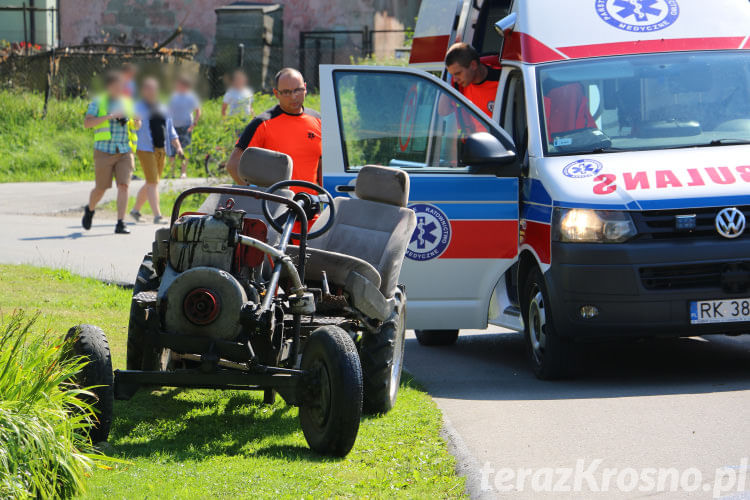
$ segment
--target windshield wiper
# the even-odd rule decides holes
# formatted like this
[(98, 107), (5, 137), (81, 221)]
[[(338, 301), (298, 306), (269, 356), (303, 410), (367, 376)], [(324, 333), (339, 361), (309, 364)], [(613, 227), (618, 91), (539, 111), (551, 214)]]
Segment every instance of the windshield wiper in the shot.
[(699, 145), (702, 147), (718, 146), (735, 145), (743, 145), (750, 144), (750, 140), (745, 139), (733, 138), (726, 138), (724, 139), (716, 139), (711, 141), (707, 144)]

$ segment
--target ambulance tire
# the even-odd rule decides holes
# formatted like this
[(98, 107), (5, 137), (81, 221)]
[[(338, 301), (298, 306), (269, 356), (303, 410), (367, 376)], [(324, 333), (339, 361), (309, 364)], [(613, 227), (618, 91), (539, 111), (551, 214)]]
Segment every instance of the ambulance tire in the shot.
[(523, 288), (523, 304), (524, 336), (528, 354), (536, 377), (542, 380), (553, 380), (571, 377), (577, 374), (580, 367), (580, 349), (572, 340), (560, 336), (555, 332), (552, 314), (549, 307), (550, 302), (544, 278), (540, 269), (535, 267), (529, 272)]
[(459, 329), (453, 330), (415, 330), (415, 334), (420, 345), (427, 346), (443, 346), (452, 345), (456, 343), (459, 333)]

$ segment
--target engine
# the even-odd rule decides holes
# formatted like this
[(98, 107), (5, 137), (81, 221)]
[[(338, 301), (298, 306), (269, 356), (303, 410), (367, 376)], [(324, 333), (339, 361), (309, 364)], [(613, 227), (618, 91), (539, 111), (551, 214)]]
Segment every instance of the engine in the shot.
[(257, 267), (263, 262), (263, 255), (237, 244), (237, 234), (245, 234), (265, 241), (266, 227), (261, 221), (244, 218), (245, 211), (227, 208), (218, 210), (212, 215), (184, 215), (174, 223), (169, 234), (168, 244), (163, 238), (167, 235), (163, 230), (158, 231), (154, 249), (154, 261), (164, 269), (157, 297), (157, 303), (165, 329), (170, 332), (191, 335), (206, 336), (219, 339), (235, 339), (241, 332), (240, 316), (243, 306), (249, 302), (257, 302), (260, 296), (252, 283)]

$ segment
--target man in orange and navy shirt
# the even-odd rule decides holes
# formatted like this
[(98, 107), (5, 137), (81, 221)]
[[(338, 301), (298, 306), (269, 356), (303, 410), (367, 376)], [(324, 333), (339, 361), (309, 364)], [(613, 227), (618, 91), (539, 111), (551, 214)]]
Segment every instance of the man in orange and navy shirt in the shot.
[(447, 71), (451, 74), (454, 87), (486, 114), (491, 117), (493, 113), (500, 76), (500, 70), (481, 63), (479, 54), (472, 46), (460, 42), (451, 46), (447, 52), (445, 62)]
[(322, 150), (320, 115), (316, 111), (303, 107), (306, 94), (306, 86), (302, 73), (292, 68), (284, 68), (275, 75), (274, 94), (278, 100), (278, 105), (255, 117), (246, 128), (237, 142), (227, 165), (227, 170), (237, 184), (245, 184), (239, 177), (238, 170), (240, 158), (244, 150), (249, 147), (259, 147), (277, 151), (289, 155), (293, 162), (292, 179), (322, 184), (322, 166), (321, 162)]

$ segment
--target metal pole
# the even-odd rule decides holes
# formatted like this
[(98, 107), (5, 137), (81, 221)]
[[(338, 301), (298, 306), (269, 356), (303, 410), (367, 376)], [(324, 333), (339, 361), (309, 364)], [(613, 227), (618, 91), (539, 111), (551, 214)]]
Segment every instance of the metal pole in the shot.
[(29, 13), (29, 18), (30, 40), (29, 40), (32, 45), (36, 44), (36, 32), (35, 34), (36, 28), (35, 17), (36, 17), (34, 0), (30, 0), (29, 5), (30, 6)]
[(299, 69), (304, 75), (306, 72), (305, 62), (306, 64), (305, 55), (305, 33), (300, 31), (300, 36), (299, 51), (300, 49), (299, 58)]
[(27, 44), (28, 38), (27, 28), (26, 15), (26, 4), (24, 1), (22, 8), (23, 23), (24, 35), (24, 48), (27, 55), (28, 55), (28, 48)]
[(237, 47), (238, 49), (238, 58), (237, 67), (241, 69), (243, 68), (244, 64), (244, 53), (245, 47), (243, 43), (239, 43)]

